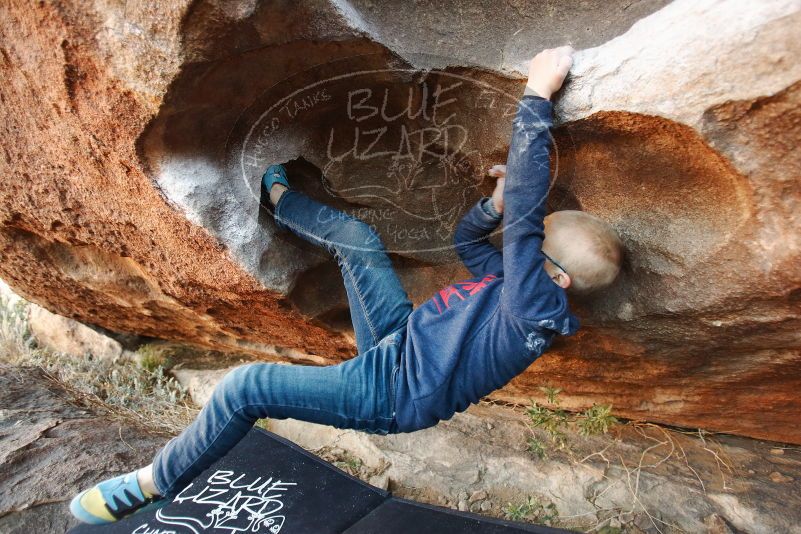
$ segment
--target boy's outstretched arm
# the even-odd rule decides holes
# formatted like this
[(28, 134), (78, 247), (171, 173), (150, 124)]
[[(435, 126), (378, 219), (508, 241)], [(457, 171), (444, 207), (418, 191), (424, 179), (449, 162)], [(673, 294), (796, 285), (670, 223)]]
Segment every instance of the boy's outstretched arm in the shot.
[[(502, 202), (503, 178), (500, 178), (492, 198), (483, 198), (464, 215), (457, 226), (454, 236), (454, 244), (456, 252), (464, 264), (473, 275), (477, 277), (487, 274), (499, 274), (503, 268), (501, 252), (488, 241), (489, 236), (499, 225), (502, 219)], [(487, 172), (491, 175), (499, 177), (499, 168), (504, 166), (495, 166)]]
[(552, 125), (552, 105), (549, 100), (552, 94), (559, 89), (572, 64), (572, 47), (562, 47), (542, 51), (531, 62), (526, 90), (513, 123), (513, 129), (508, 158), (503, 198), (504, 227), (503, 248), (504, 291), (502, 304), (509, 313), (520, 318), (545, 318), (551, 313), (560, 313), (565, 301), (560, 291), (543, 291), (543, 287), (557, 289), (556, 284), (550, 281), (543, 268), (544, 260), (541, 250), (544, 237), (544, 220), (550, 181), (550, 150), (552, 139), (549, 129)]

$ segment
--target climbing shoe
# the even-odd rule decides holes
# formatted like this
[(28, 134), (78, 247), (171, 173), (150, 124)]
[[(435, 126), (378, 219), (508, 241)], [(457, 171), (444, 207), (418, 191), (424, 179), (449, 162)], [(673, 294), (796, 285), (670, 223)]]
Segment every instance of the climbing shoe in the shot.
[(70, 510), (74, 517), (85, 523), (92, 524), (104, 524), (116, 521), (141, 510), (155, 501), (155, 496), (146, 493), (140, 488), (136, 475), (136, 471), (101, 482), (73, 498), (70, 504)]
[(283, 185), (289, 189), (289, 185), (284, 165), (276, 164), (268, 167), (263, 176), (262, 181), (267, 192), (269, 194), (274, 184), (278, 183)]

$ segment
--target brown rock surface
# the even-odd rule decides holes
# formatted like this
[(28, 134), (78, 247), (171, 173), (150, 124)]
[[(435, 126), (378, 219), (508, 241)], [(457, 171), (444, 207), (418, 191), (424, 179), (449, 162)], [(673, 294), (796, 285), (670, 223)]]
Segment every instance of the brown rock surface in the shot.
[(665, 2), (610, 2), (602, 11), (577, 1), (523, 9), (512, 2), (445, 3), (437, 7), (395, 7), (395, 2), (206, 2), (111, 4), (73, 1), (62, 4), (7, 2), (0, 8), (2, 168), (7, 184), (0, 192), (0, 276), (27, 298), (61, 314), (110, 329), (270, 355), (276, 346), (302, 348), (313, 361), (337, 362), (351, 354), (346, 305), (332, 261), (276, 230), (258, 195), (259, 171), (270, 162), (291, 160), (298, 185), (311, 194), (345, 207), (376, 225), (395, 256), (404, 282), (416, 302), (463, 274), (447, 244), (460, 213), (491, 185), (482, 179), (483, 167), (502, 161), (509, 130), (508, 110), (521, 91), (520, 63), (529, 53), (567, 36), (581, 51), (557, 112), (564, 123), (557, 132), (558, 162), (552, 207), (580, 207), (612, 222), (627, 242), (627, 265), (619, 284), (601, 296), (575, 304), (586, 326), (577, 338), (564, 341), (499, 395), (524, 400), (546, 382), (563, 388), (570, 408), (611, 401), (620, 415), (801, 443), (798, 425), (801, 351), (801, 249), (799, 132), (799, 2), (675, 2), (626, 29)]
[(10, 534), (63, 532), (77, 523), (68, 512), (69, 501), (74, 495), (101, 480), (124, 473), (147, 464), (164, 441), (165, 437), (152, 435), (126, 422), (111, 420), (69, 404), (70, 395), (46, 379), (38, 369), (2, 365), (0, 369), (0, 405), (2, 409), (0, 420), (0, 531)]

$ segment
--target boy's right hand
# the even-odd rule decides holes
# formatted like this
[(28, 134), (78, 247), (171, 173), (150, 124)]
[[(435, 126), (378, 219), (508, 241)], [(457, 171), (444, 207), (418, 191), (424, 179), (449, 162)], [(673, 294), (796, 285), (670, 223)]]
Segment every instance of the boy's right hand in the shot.
[(543, 50), (532, 59), (529, 65), (529, 74), (525, 94), (535, 94), (548, 100), (553, 93), (559, 90), (573, 62), (574, 49), (570, 45), (557, 48)]
[(488, 175), (497, 178), (496, 186), (491, 197), (493, 206), (498, 213), (502, 214), (504, 209), (503, 196), (506, 172), (506, 165), (495, 165), (486, 171)]

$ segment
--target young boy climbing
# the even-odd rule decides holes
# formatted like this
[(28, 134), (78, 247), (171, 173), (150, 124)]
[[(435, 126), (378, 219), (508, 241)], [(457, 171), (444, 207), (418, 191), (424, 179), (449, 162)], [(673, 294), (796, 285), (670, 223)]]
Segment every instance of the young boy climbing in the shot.
[[(269, 166), (263, 178), (278, 226), (328, 250), (339, 262), (347, 292), (359, 355), (339, 365), (324, 367), (255, 363), (236, 368), (223, 379), (192, 425), (157, 453), (151, 466), (102, 482), (73, 498), (70, 511), (81, 521), (97, 524), (115, 521), (155, 501), (172, 497), (205, 469), (232, 449), (260, 418), (290, 418), (381, 434), (413, 431), (429, 427), (460, 412), (520, 374), (549, 347), (555, 335), (571, 335), (579, 326), (568, 307), (567, 288), (588, 292), (612, 283), (620, 269), (621, 243), (612, 229), (599, 219), (580, 212), (558, 212), (545, 216), (550, 177), (549, 159), (552, 119), (551, 95), (560, 88), (572, 62), (572, 48), (566, 47), (542, 51), (531, 61), (527, 86), (514, 121), (507, 164), (489, 170), (498, 180), (492, 197), (482, 199), (463, 217), (455, 233), (455, 250), (475, 278), (447, 287), (414, 311), (375, 232), (366, 224), (291, 189), (282, 165)], [(503, 221), (503, 252), (488, 242), (488, 237)], [(319, 221), (342, 221), (335, 225)]]

